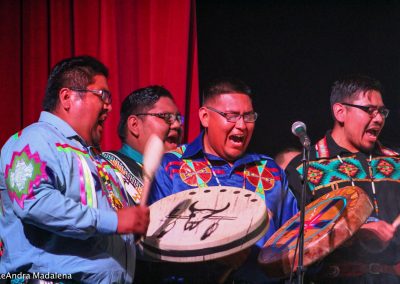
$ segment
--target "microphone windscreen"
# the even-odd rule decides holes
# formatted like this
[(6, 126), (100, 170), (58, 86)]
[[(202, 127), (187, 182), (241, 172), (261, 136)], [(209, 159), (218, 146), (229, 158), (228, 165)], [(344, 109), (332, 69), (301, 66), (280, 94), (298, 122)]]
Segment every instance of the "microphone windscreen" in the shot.
[(307, 128), (306, 127), (305, 123), (304, 123), (300, 121), (293, 122), (291, 130), (292, 132), (295, 136), (299, 136), (302, 133), (306, 133)]

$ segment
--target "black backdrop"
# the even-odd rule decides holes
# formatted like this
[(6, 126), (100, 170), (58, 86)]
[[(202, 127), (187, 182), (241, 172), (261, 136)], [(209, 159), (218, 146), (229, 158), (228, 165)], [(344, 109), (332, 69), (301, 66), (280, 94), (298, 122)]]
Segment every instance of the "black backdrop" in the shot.
[(400, 1), (322, 1), (222, 0), (197, 0), (200, 85), (201, 89), (209, 80), (222, 76), (232, 76), (240, 78), (252, 87), (255, 94), (255, 110), (261, 114), (249, 150), (274, 155), (284, 147), (300, 145), (291, 133), (291, 124), (298, 119), (306, 123), (309, 135), (314, 143), (332, 126), (329, 105), (329, 94), (332, 83), (343, 75), (355, 73), (365, 74), (379, 79), (384, 86), (384, 102), (391, 111), (380, 139), (385, 143), (394, 146), (400, 146), (400, 79)]

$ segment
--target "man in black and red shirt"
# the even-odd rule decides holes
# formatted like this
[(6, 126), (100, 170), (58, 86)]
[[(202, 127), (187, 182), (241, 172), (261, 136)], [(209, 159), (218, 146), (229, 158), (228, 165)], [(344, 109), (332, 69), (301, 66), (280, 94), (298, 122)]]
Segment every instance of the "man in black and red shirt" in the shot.
[[(307, 185), (307, 203), (333, 190), (353, 185), (362, 188), (369, 197), (374, 207), (373, 213), (353, 238), (353, 245), (340, 248), (325, 259), (317, 274), (316, 282), (326, 283), (330, 281), (337, 283), (400, 283), (400, 233), (394, 220), (400, 215), (400, 156), (398, 152), (382, 146), (378, 139), (389, 112), (382, 101), (382, 87), (377, 80), (364, 76), (353, 75), (337, 81), (333, 85), (330, 99), (331, 109), (334, 120), (333, 129), (327, 132), (326, 136), (317, 142), (311, 149)], [(287, 169), (289, 183), (299, 201), (302, 186), (300, 176), (302, 172), (301, 155), (292, 160)]]

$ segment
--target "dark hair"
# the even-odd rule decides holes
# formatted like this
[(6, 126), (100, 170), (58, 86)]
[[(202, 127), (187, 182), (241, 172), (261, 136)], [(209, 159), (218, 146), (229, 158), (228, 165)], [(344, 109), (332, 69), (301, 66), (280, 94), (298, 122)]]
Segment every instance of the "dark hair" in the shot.
[(56, 108), (59, 98), (59, 91), (63, 88), (69, 88), (73, 87), (83, 89), (93, 82), (94, 75), (103, 75), (108, 78), (108, 70), (105, 65), (96, 59), (90, 56), (79, 56), (65, 59), (56, 64), (49, 75), (45, 96), (42, 103), (43, 109), (46, 111), (52, 111)]
[(363, 75), (349, 75), (339, 80), (335, 81), (331, 89), (331, 93), (330, 100), (331, 108), (335, 103), (346, 102), (350, 102), (358, 96), (360, 92), (365, 92), (373, 90), (380, 92), (382, 95), (383, 89), (381, 83), (377, 80), (373, 78)]
[(203, 99), (202, 101), (203, 105), (209, 100), (214, 98), (219, 95), (223, 94), (234, 93), (240, 93), (245, 94), (252, 98), (252, 92), (249, 86), (241, 80), (233, 78), (221, 78), (211, 82), (208, 86), (207, 86), (203, 92)]
[(140, 113), (144, 113), (153, 107), (154, 104), (162, 97), (167, 97), (173, 100), (171, 93), (162, 86), (154, 85), (143, 88), (138, 89), (130, 93), (123, 101), (121, 106), (120, 115), (120, 119), (118, 127), (118, 134), (121, 140), (124, 142), (126, 137), (126, 133), (125, 129), (127, 120), (130, 115)]

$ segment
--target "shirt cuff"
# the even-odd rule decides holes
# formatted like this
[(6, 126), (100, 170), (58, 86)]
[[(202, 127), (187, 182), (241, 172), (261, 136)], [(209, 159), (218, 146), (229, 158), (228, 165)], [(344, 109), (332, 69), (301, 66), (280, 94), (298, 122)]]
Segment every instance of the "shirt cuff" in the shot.
[(118, 220), (117, 213), (112, 211), (108, 211), (98, 210), (99, 218), (98, 217), (97, 227), (97, 231), (101, 234), (113, 234), (117, 232)]

